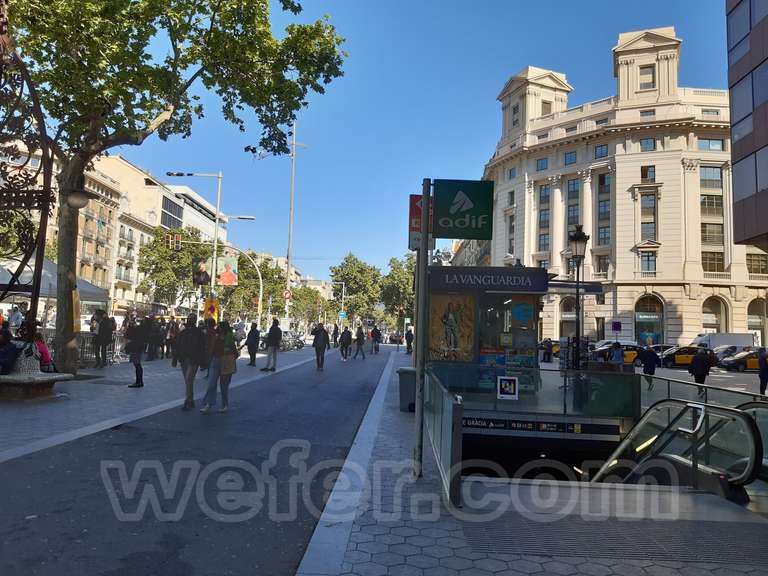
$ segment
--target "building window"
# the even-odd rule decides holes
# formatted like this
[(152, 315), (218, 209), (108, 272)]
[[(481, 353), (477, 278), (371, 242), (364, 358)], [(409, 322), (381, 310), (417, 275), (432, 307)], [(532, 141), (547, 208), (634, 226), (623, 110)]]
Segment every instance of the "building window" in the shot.
[(612, 179), (611, 174), (605, 173), (598, 175), (598, 194), (610, 194), (611, 190)]
[(549, 260), (545, 259), (543, 260), (539, 260), (538, 262), (538, 266), (539, 268), (548, 269), (549, 267)]
[(724, 141), (721, 139), (701, 139), (701, 137), (698, 141), (698, 149), (702, 151), (724, 151)]
[(564, 155), (564, 164), (567, 165), (575, 164), (577, 160), (577, 155), (576, 151), (569, 151), (571, 152), (566, 152)]
[(709, 117), (719, 117), (720, 113), (719, 109), (703, 109), (701, 110), (702, 116)]
[(161, 225), (167, 228), (176, 229), (182, 228), (182, 221), (172, 216), (168, 212), (163, 211), (161, 215)]
[(538, 141), (542, 141), (547, 139), (549, 135), (549, 133), (538, 134), (537, 139)]
[(604, 158), (608, 156), (608, 146), (604, 144), (600, 145), (596, 145), (594, 151), (594, 155), (595, 159), (597, 159)]
[(514, 254), (514, 244), (515, 222), (515, 218), (514, 214), (508, 215), (508, 227), (507, 231), (508, 241), (508, 253)]
[(607, 124), (608, 122), (608, 118), (606, 117), (598, 119), (595, 120), (596, 127), (597, 126), (602, 126)]
[(722, 217), (723, 213), (723, 199), (721, 195), (702, 194), (700, 198), (701, 214), (704, 217)]
[(540, 185), (539, 190), (539, 204), (541, 205), (545, 204), (549, 204), (550, 198), (550, 185)]
[(762, 191), (768, 189), (768, 146), (766, 146), (757, 151), (755, 155), (755, 159), (757, 178), (757, 190)]
[(548, 101), (542, 101), (541, 104), (541, 114), (542, 116), (546, 116), (552, 113), (552, 102)]
[(750, 155), (735, 163), (732, 170), (732, 180), (734, 201), (738, 201), (756, 194), (757, 188), (755, 154)]
[(645, 66), (640, 66), (640, 90), (653, 89), (656, 87), (656, 74), (655, 65), (649, 65)]
[(162, 202), (162, 207), (161, 224), (168, 228), (182, 228), (183, 207), (164, 196)]
[(746, 77), (732, 87), (730, 92), (731, 118), (732, 123), (735, 124), (753, 112), (753, 97), (752, 79), (751, 75), (747, 75)]
[(538, 171), (542, 171), (547, 169), (548, 167), (548, 158), (541, 158), (536, 160), (536, 170)]
[(754, 94), (754, 107), (756, 108), (768, 100), (768, 61), (765, 61), (752, 72), (752, 79)]
[(548, 228), (550, 221), (550, 209), (539, 210), (539, 228)]
[(702, 264), (704, 272), (724, 272), (724, 256), (722, 252), (702, 252)]
[(752, 0), (751, 5), (751, 24), (753, 28), (764, 18), (768, 15), (768, 4), (763, 0)]
[(508, 193), (508, 206), (513, 207), (515, 206), (515, 191), (511, 189)]
[(569, 205), (567, 210), (568, 216), (568, 225), (574, 225), (579, 224), (580, 220), (579, 219), (579, 206), (580, 205), (576, 204)]
[(569, 200), (579, 200), (579, 179), (568, 179), (567, 182), (567, 196)]
[(722, 245), (724, 241), (724, 229), (723, 224), (711, 223), (701, 223), (701, 240), (703, 244)]
[(516, 167), (512, 167), (508, 169), (508, 175), (507, 173), (508, 178), (506, 179), (511, 180), (512, 180), (516, 178)]
[(598, 205), (598, 220), (610, 220), (610, 210), (611, 212), (610, 200), (599, 200)]
[(547, 232), (539, 235), (538, 246), (539, 251), (548, 251), (550, 248), (550, 236)]
[(569, 126), (565, 128), (565, 133), (568, 134), (575, 133), (577, 129), (577, 126), (575, 125), (571, 126)]
[(743, 0), (740, 4), (729, 13), (727, 17), (727, 26), (728, 48), (729, 50), (736, 46), (750, 31), (750, 19), (749, 0)]
[(641, 166), (641, 183), (655, 183), (655, 166)]
[(768, 254), (747, 254), (746, 257), (747, 267), (750, 274), (768, 274)]
[(608, 226), (599, 226), (598, 229), (598, 245), (602, 246), (605, 245), (609, 245), (611, 240), (610, 227)]
[(720, 190), (722, 189), (722, 170), (720, 167), (702, 166), (700, 168), (700, 188)]
[(651, 251), (645, 251), (640, 253), (640, 263), (642, 272), (656, 272), (656, 253)]
[(640, 146), (641, 152), (645, 152), (652, 151), (656, 150), (656, 138), (642, 138), (640, 141)]
[(655, 109), (648, 109), (646, 110), (641, 110), (640, 112), (640, 116), (643, 117), (655, 117)]
[(609, 266), (609, 257), (606, 255), (600, 255), (595, 258), (595, 272), (600, 273), (607, 273)]
[(647, 240), (656, 241), (656, 226), (655, 222), (641, 222), (641, 240)]
[(656, 196), (653, 194), (641, 194), (641, 217), (646, 218), (655, 218), (656, 210)]

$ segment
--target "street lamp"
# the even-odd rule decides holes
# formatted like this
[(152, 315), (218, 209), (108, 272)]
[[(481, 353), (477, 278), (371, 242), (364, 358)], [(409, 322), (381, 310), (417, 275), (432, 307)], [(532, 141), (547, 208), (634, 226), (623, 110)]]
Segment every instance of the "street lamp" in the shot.
[(573, 357), (574, 363), (577, 370), (581, 368), (580, 356), (581, 348), (581, 307), (579, 289), (580, 291), (580, 270), (585, 256), (587, 243), (590, 237), (583, 232), (583, 225), (577, 224), (573, 233), (569, 233), (569, 242), (572, 260), (575, 268), (576, 286), (576, 344)]

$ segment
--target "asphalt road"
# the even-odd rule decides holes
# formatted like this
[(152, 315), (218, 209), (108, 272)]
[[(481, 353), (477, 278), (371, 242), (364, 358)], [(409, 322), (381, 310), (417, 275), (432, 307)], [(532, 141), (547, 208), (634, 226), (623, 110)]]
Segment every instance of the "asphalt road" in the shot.
[[(317, 373), (312, 362), (232, 390), (229, 413), (205, 415), (175, 409), (0, 464), (0, 572), (1, 576), (84, 575), (133, 576), (158, 575), (292, 575), (301, 559), (333, 481), (349, 448), (389, 356), (389, 347), (383, 347), (380, 355), (341, 364), (336, 350), (327, 355), (325, 372)], [(150, 503), (142, 513), (141, 498), (154, 490), (159, 499), (155, 510)], [(161, 466), (171, 482), (165, 486), (153, 466)], [(291, 445), (271, 454), (275, 445), (288, 439)], [(175, 462), (179, 468), (178, 483), (169, 475)], [(141, 471), (132, 494), (130, 482), (137, 469)], [(317, 474), (303, 472), (323, 461)], [(123, 464), (126, 477), (119, 476)]]

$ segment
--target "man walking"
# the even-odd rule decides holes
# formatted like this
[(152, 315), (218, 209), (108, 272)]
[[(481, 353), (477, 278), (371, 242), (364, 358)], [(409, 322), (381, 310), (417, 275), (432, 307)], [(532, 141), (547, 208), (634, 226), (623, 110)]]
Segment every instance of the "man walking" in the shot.
[(100, 311), (97, 331), (96, 335), (97, 341), (96, 367), (104, 368), (107, 364), (107, 348), (111, 345), (114, 331), (114, 325), (113, 320), (109, 317), (105, 311)]
[(318, 323), (316, 327), (312, 330), (311, 334), (314, 338), (313, 343), (313, 348), (315, 349), (316, 357), (316, 371), (324, 371), (324, 359), (326, 350), (330, 345), (330, 341), (329, 336), (322, 323)]
[(642, 350), (638, 356), (638, 360), (642, 362), (644, 375), (648, 384), (648, 391), (653, 390), (653, 383), (656, 367), (661, 367), (661, 359), (651, 346), (646, 346), (644, 350)]
[(379, 328), (375, 324), (371, 332), (372, 340), (372, 345), (371, 354), (379, 354), (379, 345), (381, 340), (382, 334)]
[(260, 340), (260, 331), (257, 323), (253, 322), (246, 339), (246, 345), (249, 355), (250, 360), (247, 366), (256, 366), (256, 356), (259, 348)]
[[(706, 351), (704, 348), (700, 348), (690, 363), (688, 371), (694, 377), (694, 381), (698, 384), (704, 384), (707, 377), (710, 371), (710, 361)], [(699, 387), (698, 392), (699, 396), (703, 396), (705, 391), (704, 387)]]
[(186, 411), (194, 409), (194, 380), (200, 365), (205, 356), (206, 341), (205, 334), (197, 325), (196, 315), (190, 314), (186, 320), (185, 329), (176, 336), (174, 347), (174, 353), (180, 364), (185, 383), (185, 399), (182, 409)]
[(260, 370), (265, 371), (274, 372), (276, 369), (276, 362), (279, 349), (282, 339), (282, 331), (279, 326), (279, 320), (275, 318), (268, 332), (266, 340), (267, 352), (267, 359), (266, 366)]
[(408, 329), (405, 335), (406, 346), (407, 346), (406, 354), (411, 354), (413, 350), (413, 344), (414, 336), (411, 328), (408, 328)]
[(346, 325), (341, 334), (339, 343), (341, 350), (342, 361), (347, 362), (350, 352), (350, 348), (352, 343), (352, 333)]
[(333, 343), (333, 347), (336, 348), (339, 346), (339, 341), (338, 343), (339, 335), (339, 329), (338, 324), (334, 324), (333, 332), (332, 333)]
[(356, 351), (352, 359), (356, 359), (359, 353), (363, 353), (362, 354), (363, 361), (365, 359), (365, 355), (364, 346), (366, 338), (365, 333), (362, 326), (358, 326), (355, 337)]

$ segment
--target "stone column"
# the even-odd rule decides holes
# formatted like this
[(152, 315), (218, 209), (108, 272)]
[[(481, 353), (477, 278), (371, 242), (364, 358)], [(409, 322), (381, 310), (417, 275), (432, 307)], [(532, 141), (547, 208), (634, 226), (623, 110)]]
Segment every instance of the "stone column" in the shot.
[(681, 160), (683, 169), (683, 194), (682, 201), (683, 223), (683, 235), (684, 252), (683, 257), (684, 261), (683, 274), (686, 282), (700, 282), (703, 278), (703, 273), (701, 261), (701, 228), (699, 178), (698, 170), (700, 161), (694, 159), (684, 158)]
[(579, 206), (584, 233), (588, 235), (590, 239), (587, 244), (583, 266), (584, 279), (588, 280), (591, 279), (592, 267), (591, 247), (595, 244), (597, 238), (594, 238), (595, 230), (593, 218), (594, 198), (592, 187), (591, 169), (588, 168), (577, 172), (581, 178), (581, 190)]
[(535, 264), (532, 254), (538, 251), (537, 236), (538, 229), (537, 214), (537, 206), (534, 181), (526, 177), (525, 186), (525, 210), (523, 211), (524, 223), (525, 244), (521, 253), (525, 255), (521, 261), (528, 266), (534, 266)]
[(561, 175), (555, 175), (549, 177), (548, 181), (550, 185), (550, 259), (552, 272), (559, 274), (566, 271), (563, 267), (561, 252), (567, 247), (564, 240), (565, 232), (564, 202), (561, 186), (562, 179)]

